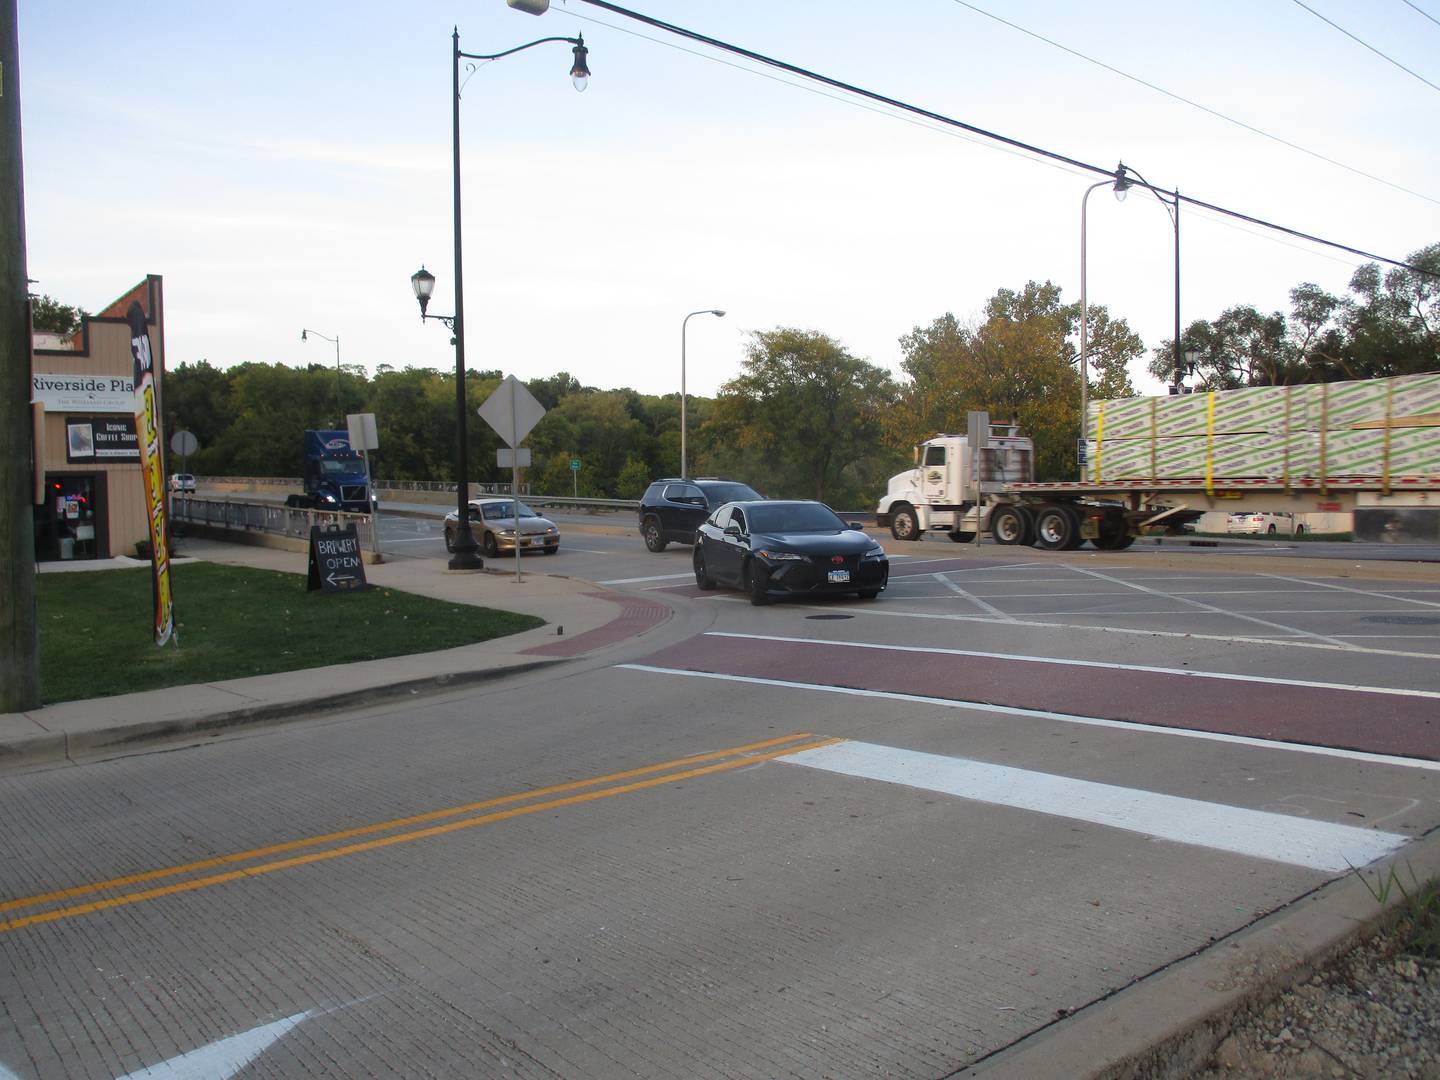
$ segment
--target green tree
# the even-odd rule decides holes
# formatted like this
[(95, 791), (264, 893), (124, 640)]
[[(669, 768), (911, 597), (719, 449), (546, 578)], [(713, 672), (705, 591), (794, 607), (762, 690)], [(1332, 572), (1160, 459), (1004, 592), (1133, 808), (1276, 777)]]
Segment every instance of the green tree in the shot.
[[(1020, 291), (1001, 289), (986, 303), (983, 323), (965, 327), (950, 313), (900, 338), (905, 357), (901, 367), (909, 378), (885, 427), (890, 444), (898, 450), (941, 431), (965, 432), (968, 411), (987, 410), (993, 422), (1015, 422), (1036, 444), (1036, 477), (1047, 480), (1075, 475), (1075, 442), (1080, 430), (1078, 356), (1079, 304), (1063, 304), (1059, 287), (1031, 281)], [(1112, 317), (1102, 305), (1087, 310), (1087, 365), (1092, 376), (1088, 392), (1092, 398), (1125, 397), (1133, 394), (1127, 366), (1143, 354), (1143, 343), (1122, 319)]]
[(710, 447), (725, 444), (729, 453), (714, 456), (743, 464), (745, 476), (766, 478), (763, 485), (770, 494), (806, 496), (821, 500), (872, 500), (874, 492), (865, 489), (873, 480), (865, 464), (875, 458), (881, 435), (881, 417), (892, 404), (896, 391), (886, 371), (850, 354), (840, 343), (818, 332), (783, 327), (754, 333), (739, 376), (722, 386), (708, 429)]
[(231, 401), (230, 375), (203, 360), (195, 364), (182, 363), (175, 369), (165, 373), (162, 388), (162, 408), (164, 429), (168, 434), (182, 429), (192, 431), (200, 445), (200, 450), (187, 461), (192, 472), (212, 475), (219, 458), (215, 449), (227, 433), (234, 419)]
[(80, 329), (82, 318), (89, 317), (89, 313), (78, 307), (64, 304), (47, 295), (31, 296), (32, 327), (34, 331), (68, 335)]
[(617, 479), (615, 494), (618, 499), (640, 499), (653, 476), (650, 467), (642, 460), (632, 456), (628, 458)]

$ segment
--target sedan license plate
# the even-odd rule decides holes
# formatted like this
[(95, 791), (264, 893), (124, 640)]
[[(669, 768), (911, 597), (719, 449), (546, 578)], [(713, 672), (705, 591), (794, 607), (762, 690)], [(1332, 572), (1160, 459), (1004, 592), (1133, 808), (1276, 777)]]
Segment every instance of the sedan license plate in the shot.
[(848, 569), (835, 569), (828, 572), (828, 582), (833, 584), (850, 583), (850, 573)]

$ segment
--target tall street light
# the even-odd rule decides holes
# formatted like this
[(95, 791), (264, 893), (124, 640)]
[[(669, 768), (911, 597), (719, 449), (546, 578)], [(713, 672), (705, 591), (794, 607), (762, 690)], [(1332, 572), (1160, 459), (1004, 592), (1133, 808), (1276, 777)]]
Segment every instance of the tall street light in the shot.
[(301, 336), (302, 343), (307, 340), (307, 335), (311, 335), (334, 343), (336, 354), (337, 388), (337, 417), (336, 426), (340, 427), (346, 417), (341, 402), (341, 377), (340, 342), (338, 335), (332, 338), (318, 332), (302, 329)]
[[(1087, 433), (1088, 383), (1088, 315), (1087, 292), (1087, 205), (1090, 194), (1099, 188), (1108, 186), (1112, 187), (1117, 199), (1122, 201), (1129, 184), (1124, 177), (1124, 167), (1122, 163), (1117, 168), (1113, 178), (1099, 182), (1087, 188), (1082, 198), (1080, 246), (1080, 354), (1079, 363), (1080, 385), (1080, 435), (1078, 446), (1085, 443)], [(1080, 459), (1079, 470), (1079, 479), (1084, 482), (1085, 476), (1084, 455), (1078, 455)]]
[[(1135, 170), (1126, 166), (1121, 162), (1117, 168), (1117, 198), (1123, 199), (1125, 190), (1137, 183), (1151, 192), (1165, 209), (1172, 222), (1174, 234), (1174, 333), (1172, 344), (1174, 374), (1173, 381), (1178, 384), (1182, 377), (1183, 368), (1181, 338), (1180, 275), (1180, 202), (1178, 188), (1169, 194), (1169, 198), (1147, 181)], [(1135, 174), (1133, 180), (1126, 176), (1127, 172)]]
[(718, 309), (703, 309), (687, 314), (682, 321), (681, 405), (680, 429), (681, 435), (681, 466), (680, 475), (682, 479), (688, 478), (687, 465), (687, 419), (686, 404), (687, 400), (686, 383), (686, 330), (689, 319), (700, 314), (711, 314), (718, 317), (725, 317), (726, 311)]
[[(1088, 383), (1088, 366), (1087, 362), (1088, 328), (1086, 285), (1086, 205), (1090, 193), (1100, 187), (1111, 186), (1117, 200), (1123, 202), (1130, 187), (1137, 184), (1151, 191), (1166, 209), (1174, 227), (1174, 315), (1173, 364), (1176, 382), (1180, 380), (1182, 368), (1180, 330), (1180, 265), (1179, 202), (1178, 188), (1168, 199), (1137, 172), (1121, 163), (1117, 165), (1113, 178), (1090, 186), (1082, 198), (1081, 241), (1081, 351), (1080, 362), (1081, 384), (1081, 409), (1080, 428), (1082, 442), (1085, 438)], [(1084, 465), (1080, 469), (1080, 479), (1084, 480)], [(1134, 173), (1133, 179), (1126, 173)]]
[[(454, 316), (429, 316), (426, 311), (436, 279), (423, 267), (411, 277), (412, 287), (421, 309), (422, 319), (436, 318), (452, 331), (456, 357), (456, 384), (457, 436), (456, 479), (458, 512), (457, 531), (449, 566), (456, 570), (481, 569), (483, 565), (469, 524), (467, 467), (468, 453), (464, 339), (461, 175), (460, 160), (460, 63), (462, 59), (487, 61), (501, 58), (546, 42), (564, 42), (572, 46), (573, 60), (570, 75), (577, 92), (585, 89), (590, 75), (583, 37), (546, 37), (494, 54), (470, 54), (460, 51), (458, 27), (452, 32), (452, 148), (454, 268), (456, 279)], [(466, 66), (473, 73), (474, 64)]]

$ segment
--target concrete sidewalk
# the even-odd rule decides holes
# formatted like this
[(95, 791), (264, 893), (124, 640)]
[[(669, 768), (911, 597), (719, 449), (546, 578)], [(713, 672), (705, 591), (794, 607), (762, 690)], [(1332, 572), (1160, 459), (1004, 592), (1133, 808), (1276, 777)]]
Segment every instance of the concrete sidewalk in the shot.
[[(501, 569), (451, 573), (437, 560), (397, 559), (365, 567), (367, 579), (373, 585), (435, 598), (537, 616), (546, 624), (530, 631), (454, 649), (62, 703), (28, 712), (0, 714), (0, 770), (115, 754), (146, 742), (209, 735), (241, 725), (268, 722), (500, 677), (561, 662), (629, 640), (671, 619), (672, 609), (660, 602), (614, 592), (586, 581), (538, 572), (527, 559), (518, 583), (510, 560)], [(303, 574), (307, 557), (301, 552), (193, 538), (183, 541), (179, 561), (193, 559)], [(48, 564), (41, 571), (78, 572), (149, 564), (122, 558), (100, 562)]]

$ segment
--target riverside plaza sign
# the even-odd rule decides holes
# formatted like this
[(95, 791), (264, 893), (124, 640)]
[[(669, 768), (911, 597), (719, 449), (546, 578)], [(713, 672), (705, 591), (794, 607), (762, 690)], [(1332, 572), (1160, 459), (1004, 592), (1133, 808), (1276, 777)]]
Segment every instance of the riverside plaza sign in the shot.
[(114, 412), (134, 415), (134, 381), (131, 375), (108, 375), (34, 372), (32, 376), (32, 403), (42, 404), (47, 413), (66, 413)]

